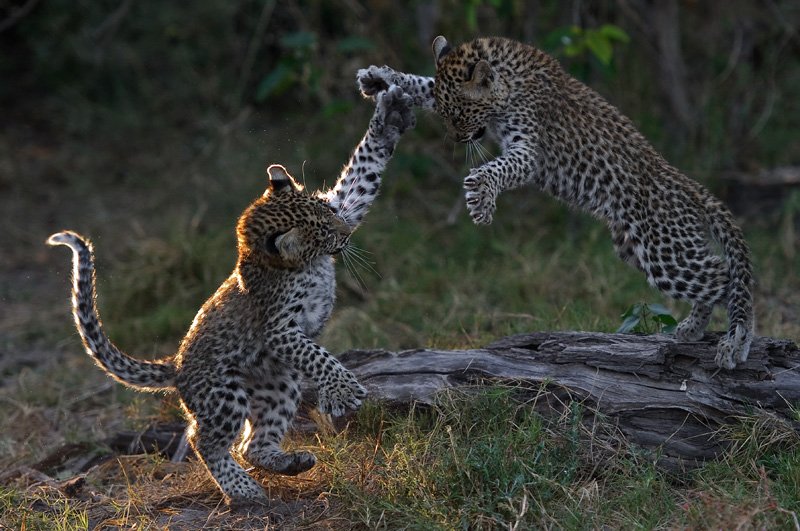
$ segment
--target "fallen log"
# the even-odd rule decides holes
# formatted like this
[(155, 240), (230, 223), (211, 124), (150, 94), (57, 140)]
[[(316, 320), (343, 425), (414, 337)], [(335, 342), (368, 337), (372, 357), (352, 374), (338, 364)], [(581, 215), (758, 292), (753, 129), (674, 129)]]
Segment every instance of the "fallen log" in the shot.
[(369, 390), (371, 399), (396, 404), (434, 404), (438, 392), (488, 382), (523, 382), (545, 394), (536, 401), (537, 409), (556, 409), (570, 401), (580, 401), (585, 408), (584, 422), (594, 422), (599, 415), (616, 425), (628, 441), (645, 448), (657, 450), (662, 464), (669, 467), (691, 467), (717, 456), (728, 444), (719, 434), (719, 428), (747, 416), (756, 415), (771, 419), (800, 433), (800, 350), (792, 341), (763, 337), (754, 340), (748, 360), (732, 371), (719, 370), (713, 362), (719, 334), (707, 334), (701, 342), (677, 343), (672, 336), (589, 333), (579, 332), (526, 333), (507, 337), (480, 349), (456, 350), (417, 349), (400, 352), (354, 350), (343, 353), (338, 357)]

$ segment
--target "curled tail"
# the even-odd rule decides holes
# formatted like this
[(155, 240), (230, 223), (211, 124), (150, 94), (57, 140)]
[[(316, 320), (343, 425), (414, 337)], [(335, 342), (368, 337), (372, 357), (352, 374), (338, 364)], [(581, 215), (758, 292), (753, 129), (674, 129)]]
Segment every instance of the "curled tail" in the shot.
[(727, 311), (729, 322), (727, 337), (721, 339), (718, 349), (717, 360), (719, 365), (733, 368), (736, 363), (747, 359), (754, 334), (754, 315), (752, 291), (753, 275), (749, 249), (738, 226), (734, 222), (731, 213), (715, 199), (709, 207), (709, 222), (712, 235), (722, 247), (729, 275), (727, 294)]
[(122, 352), (112, 343), (103, 330), (95, 302), (96, 292), (95, 287), (94, 258), (91, 243), (80, 235), (71, 231), (63, 231), (50, 236), (46, 243), (53, 246), (64, 245), (70, 247), (73, 253), (73, 275), (72, 298), (74, 319), (86, 350), (96, 363), (118, 381), (129, 386), (145, 390), (156, 390), (174, 387), (175, 369), (173, 364), (163, 361), (148, 362), (135, 359)]

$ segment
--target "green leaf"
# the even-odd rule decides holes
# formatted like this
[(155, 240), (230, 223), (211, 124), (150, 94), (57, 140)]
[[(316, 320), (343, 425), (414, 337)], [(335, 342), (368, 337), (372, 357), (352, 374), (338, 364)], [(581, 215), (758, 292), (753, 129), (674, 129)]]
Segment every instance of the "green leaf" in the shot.
[(339, 40), (336, 44), (336, 50), (340, 53), (349, 53), (374, 50), (375, 46), (374, 42), (367, 38), (359, 36), (351, 36)]
[(477, 29), (477, 11), (480, 4), (482, 0), (469, 0), (466, 2), (464, 2), (465, 10), (465, 19), (466, 25), (469, 30), (473, 32)]
[(674, 334), (674, 333), (676, 329), (677, 325), (664, 325), (666, 326), (662, 326), (661, 331), (662, 333), (667, 334)]
[(573, 41), (573, 33), (571, 28), (567, 27), (561, 27), (552, 31), (545, 36), (543, 40), (543, 47), (549, 51), (555, 51), (568, 44)]
[(677, 320), (673, 316), (669, 315), (660, 314), (652, 316), (653, 320), (661, 324), (666, 325), (677, 325)]
[(585, 44), (593, 54), (602, 64), (606, 65), (610, 64), (613, 53), (613, 49), (609, 39), (596, 30), (591, 30), (586, 32), (585, 39)]
[(643, 306), (642, 302), (629, 306), (621, 316), (623, 319), (632, 316), (640, 316)]
[(283, 35), (280, 39), (279, 42), (282, 47), (289, 49), (308, 49), (312, 48), (316, 45), (317, 39), (316, 32), (299, 31)]
[(627, 43), (630, 41), (630, 38), (626, 32), (621, 28), (615, 25), (609, 24), (605, 24), (598, 29), (599, 33), (611, 41), (617, 41)]
[(659, 314), (657, 315), (652, 315), (652, 320), (659, 325), (658, 328), (661, 332), (667, 334), (674, 333), (678, 323), (674, 317), (670, 315)]
[(292, 69), (285, 63), (279, 63), (268, 75), (264, 77), (257, 87), (255, 96), (256, 102), (261, 102), (273, 95), (277, 95), (288, 89), (295, 81), (295, 75)]
[(655, 315), (663, 315), (671, 317), (671, 313), (664, 305), (657, 303), (653, 303), (651, 304), (647, 304), (647, 307), (650, 312)]
[(351, 111), (353, 107), (352, 103), (349, 101), (336, 99), (327, 104), (322, 110), (322, 114), (327, 118), (333, 117), (333, 116), (341, 114), (345, 114)]
[(626, 318), (625, 318), (623, 322), (616, 332), (619, 333), (628, 333), (632, 331), (637, 328), (640, 323), (640, 317), (637, 315), (632, 315)]
[(576, 42), (572, 41), (564, 47), (564, 52), (567, 57), (574, 57), (582, 55), (585, 49), (586, 45), (585, 40), (581, 40)]

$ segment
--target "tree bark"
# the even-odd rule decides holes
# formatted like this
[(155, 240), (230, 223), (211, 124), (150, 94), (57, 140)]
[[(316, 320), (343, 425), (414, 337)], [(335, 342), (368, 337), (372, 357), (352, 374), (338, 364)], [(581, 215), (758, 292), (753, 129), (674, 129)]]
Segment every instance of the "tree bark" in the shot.
[(399, 352), (378, 351), (348, 351), (338, 357), (369, 390), (371, 399), (395, 404), (434, 403), (438, 392), (487, 382), (524, 382), (540, 390), (536, 409), (558, 411), (571, 401), (580, 401), (585, 409), (584, 422), (596, 422), (598, 415), (615, 424), (629, 441), (645, 448), (658, 449), (662, 464), (671, 467), (691, 467), (714, 457), (728, 445), (718, 429), (744, 416), (758, 415), (800, 432), (797, 413), (800, 403), (800, 350), (792, 341), (761, 337), (754, 340), (748, 360), (732, 371), (719, 370), (713, 362), (719, 334), (707, 334), (702, 342), (677, 343), (672, 336), (558, 332), (524, 334), (503, 338), (481, 349), (449, 351), (422, 349)]

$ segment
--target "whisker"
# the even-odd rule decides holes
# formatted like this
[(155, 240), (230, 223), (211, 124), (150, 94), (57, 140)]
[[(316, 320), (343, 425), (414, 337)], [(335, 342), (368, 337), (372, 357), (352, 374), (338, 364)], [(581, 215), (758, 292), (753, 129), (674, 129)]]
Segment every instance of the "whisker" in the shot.
[(483, 162), (484, 163), (488, 162), (489, 158), (489, 153), (480, 142), (474, 140), (470, 144), (474, 146), (475, 151)]
[(382, 278), (382, 275), (373, 267), (375, 263), (356, 253), (351, 251), (350, 257), (353, 261), (353, 262), (366, 270), (368, 270), (374, 274), (379, 278)]
[(349, 257), (354, 263), (376, 275), (379, 279), (383, 276), (375, 269), (376, 262), (370, 258), (372, 253), (350, 243), (348, 246), (347, 250)]
[(353, 261), (352, 255), (349, 254), (349, 249), (345, 248), (341, 253), (347, 269), (353, 279), (359, 286), (363, 291), (367, 291), (367, 287), (365, 282), (363, 278), (357, 270)]
[(470, 151), (473, 155), (473, 161), (472, 159), (473, 166), (474, 168), (475, 158), (479, 158), (481, 154), (480, 153), (477, 148), (474, 140), (470, 140), (468, 144)]
[(360, 253), (370, 255), (374, 254), (372, 252), (360, 247), (351, 244), (350, 243), (349, 248)]
[(492, 158), (492, 155), (490, 151), (484, 146), (479, 142), (476, 142), (477, 148), (483, 153), (486, 158), (484, 159), (487, 161)]

